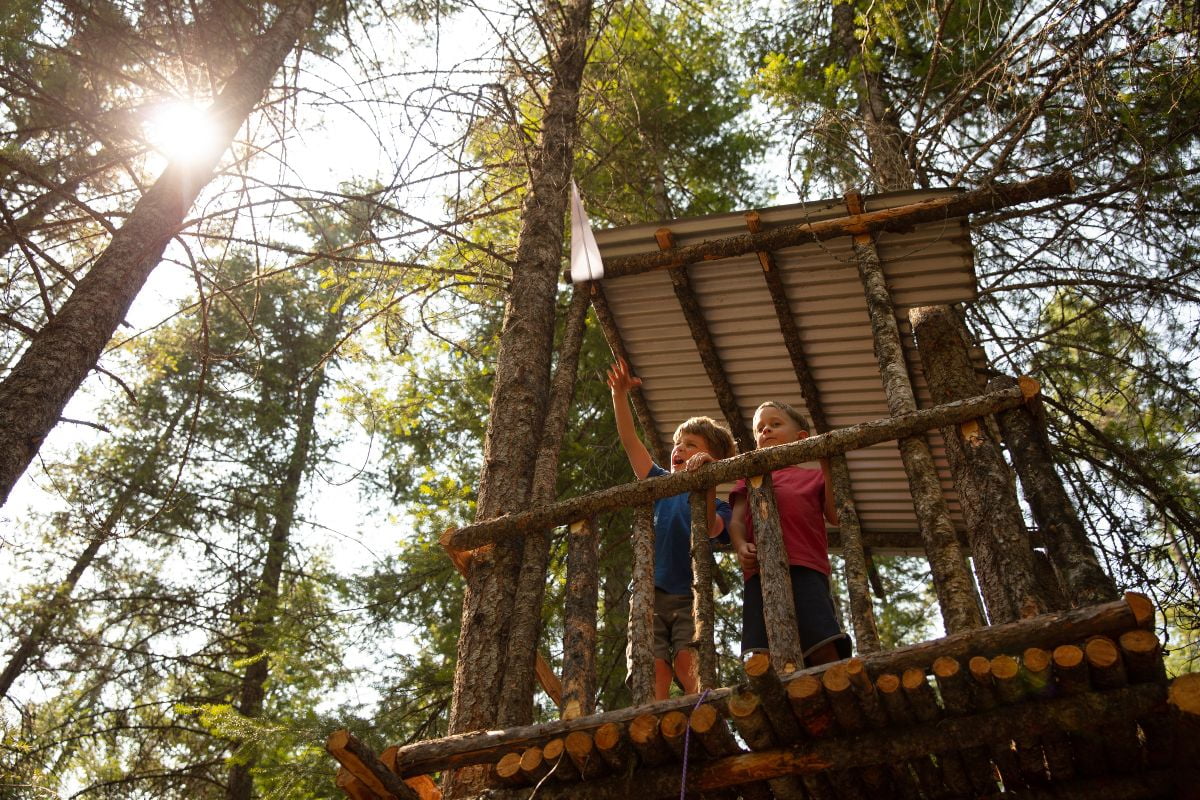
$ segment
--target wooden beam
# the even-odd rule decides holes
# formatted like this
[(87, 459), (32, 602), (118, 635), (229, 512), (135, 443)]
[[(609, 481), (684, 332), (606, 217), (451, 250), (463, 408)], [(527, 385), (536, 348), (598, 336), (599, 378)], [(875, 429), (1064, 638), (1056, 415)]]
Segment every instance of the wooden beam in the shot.
[(562, 719), (570, 719), (591, 714), (595, 711), (597, 610), (599, 581), (598, 540), (589, 519), (571, 524), (568, 534), (564, 623), (563, 690)]
[(326, 750), (355, 778), (383, 800), (420, 800), (419, 795), (403, 781), (401, 777), (384, 765), (373, 752), (345, 729), (339, 729), (329, 736), (326, 743)]
[(1074, 180), (1067, 172), (1058, 172), (1016, 184), (992, 185), (955, 195), (933, 198), (916, 203), (819, 222), (784, 226), (761, 233), (729, 237), (671, 250), (603, 259), (605, 278), (609, 279), (703, 261), (732, 257), (759, 251), (774, 251), (784, 248), (843, 236), (884, 231), (906, 231), (921, 223), (942, 221), (984, 211), (991, 211), (1070, 193), (1074, 190)]
[[(602, 332), (614, 356), (627, 362), (636, 374), (636, 366), (625, 345), (602, 287), (596, 282), (589, 282), (592, 305)], [(669, 450), (660, 437), (656, 422), (641, 388), (636, 385), (629, 394), (635, 413), (642, 428), (646, 443), (656, 463), (669, 466)]]
[[(741, 415), (740, 408), (708, 327), (703, 310), (693, 289), (686, 266), (670, 267), (669, 272), (674, 292), (690, 331), (698, 354), (714, 391), (716, 398), (731, 432), (742, 453), (755, 448), (755, 440)], [(671, 250), (674, 246), (673, 236), (668, 228), (661, 228), (656, 231), (656, 239), (661, 250)]]
[(690, 516), (690, 551), (693, 575), (692, 581), (694, 638), (696, 643), (696, 671), (699, 690), (718, 688), (717, 654), (715, 640), (715, 607), (713, 587), (714, 573), (717, 567), (713, 558), (709, 534), (709, 522), (707, 493), (699, 492), (689, 494)]
[[(923, 433), (899, 439), (899, 448), (921, 532), (925, 541), (927, 558), (946, 630), (954, 632), (976, 627), (983, 623), (976, 599), (974, 585), (955, 531), (928, 443)], [(864, 292), (882, 384), (890, 412), (895, 416), (910, 413), (917, 407), (902, 343), (899, 334), (894, 306), (871, 233), (862, 230), (853, 236), (853, 252)], [(862, 198), (856, 191), (850, 191), (845, 196), (848, 211), (861, 216)]]
[(654, 602), (654, 547), (653, 506), (647, 502), (635, 506), (631, 538), (632, 566), (629, 619), (627, 633), (629, 648), (629, 674), (632, 697), (635, 706), (645, 706), (655, 699), (655, 658), (652, 651)]
[(545, 506), (480, 522), (443, 533), (441, 539), (443, 546), (459, 550), (473, 549), (508, 536), (520, 535), (532, 530), (552, 528), (602, 512), (651, 503), (657, 499), (689, 491), (705, 491), (710, 487), (807, 461), (816, 460), (882, 442), (911, 436), (942, 425), (956, 423), (1022, 404), (1037, 391), (1037, 382), (1027, 378), (1016, 387), (899, 416), (886, 418), (843, 428), (796, 442), (753, 451), (707, 465), (697, 471), (682, 471), (618, 486)]
[[(1020, 653), (1030, 646), (1050, 649), (1098, 635), (1117, 637), (1131, 629), (1149, 627), (1153, 621), (1153, 607), (1145, 596), (1128, 592), (1123, 599), (1100, 605), (1043, 615), (1035, 618), (973, 630), (890, 651), (862, 657), (867, 674), (900, 673), (909, 668), (923, 671), (939, 657), (946, 656), (964, 660), (977, 656), (989, 657), (1003, 653)], [(400, 747), (398, 757), (402, 775), (429, 774), (472, 764), (493, 763), (508, 752), (522, 751), (541, 742), (578, 730), (593, 731), (608, 723), (625, 724), (644, 714), (661, 714), (674, 710), (690, 711), (696, 704), (695, 695), (674, 698), (646, 705), (606, 712), (575, 720), (551, 722), (498, 731), (477, 731)], [(797, 681), (810, 681), (830, 668), (827, 664), (800, 671), (782, 679), (785, 689)], [(721, 706), (732, 690), (724, 687), (710, 693), (708, 702)]]

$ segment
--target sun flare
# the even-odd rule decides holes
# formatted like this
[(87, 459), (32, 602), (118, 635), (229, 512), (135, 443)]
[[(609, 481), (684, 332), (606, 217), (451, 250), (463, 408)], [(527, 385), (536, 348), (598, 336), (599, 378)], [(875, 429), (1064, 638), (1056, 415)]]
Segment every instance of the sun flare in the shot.
[(198, 159), (211, 151), (218, 143), (216, 126), (206, 109), (181, 101), (161, 104), (151, 115), (147, 125), (147, 136), (152, 147), (169, 160), (174, 161)]

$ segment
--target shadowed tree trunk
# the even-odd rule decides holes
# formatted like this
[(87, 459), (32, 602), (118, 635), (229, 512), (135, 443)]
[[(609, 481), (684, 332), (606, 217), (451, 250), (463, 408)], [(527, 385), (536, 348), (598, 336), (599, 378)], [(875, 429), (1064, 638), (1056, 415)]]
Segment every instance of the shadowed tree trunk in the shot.
[(37, 333), (14, 369), (0, 384), (0, 503), (4, 502), (79, 386), (92, 368), (180, 226), (197, 195), (212, 178), (218, 162), (237, 131), (269, 87), (270, 82), (303, 33), (311, 26), (319, 0), (304, 0), (282, 11), (269, 30), (255, 43), (209, 110), (219, 134), (210, 151), (190, 162), (173, 161), (138, 202), (125, 223), (53, 318)]
[[(522, 223), (500, 341), (477, 502), (479, 520), (527, 508), (531, 495), (531, 480), (546, 418), (558, 275), (560, 270), (568, 186), (578, 128), (578, 102), (590, 26), (591, 0), (575, 0), (550, 7), (543, 20), (549, 34), (551, 82), (541, 136), (532, 160), (529, 187), (522, 211)], [(491, 727), (497, 722), (501, 693), (527, 689), (506, 685), (507, 644), (514, 597), (523, 559), (523, 545), (515, 539), (476, 551), (467, 578), (449, 729), (451, 734)], [(450, 797), (470, 794), (484, 773), (474, 770), (448, 776), (445, 789)]]
[[(247, 636), (244, 659), (250, 661), (242, 678), (237, 707), (242, 716), (254, 718), (261, 715), (264, 705), (266, 684), (270, 671), (269, 646), (277, 619), (279, 600), (279, 588), (298, 500), (300, 487), (305, 474), (314, 437), (316, 407), (324, 380), (323, 367), (314, 374), (305, 388), (296, 434), (275, 507), (274, 522), (257, 588), (257, 596), (250, 629)], [(230, 800), (251, 800), (253, 787), (252, 771), (257, 761), (251, 757), (231, 766), (226, 797)], [(333, 324), (327, 324), (323, 340), (331, 338)]]

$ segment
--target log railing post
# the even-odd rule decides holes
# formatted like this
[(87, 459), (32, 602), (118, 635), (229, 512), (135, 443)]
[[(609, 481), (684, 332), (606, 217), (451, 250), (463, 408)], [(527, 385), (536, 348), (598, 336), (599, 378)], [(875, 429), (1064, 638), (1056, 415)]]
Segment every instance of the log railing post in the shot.
[[(915, 508), (946, 630), (952, 633), (983, 625), (967, 564), (947, 508), (929, 446), (924, 436), (919, 434), (902, 438), (899, 443), (902, 460), (909, 482)], [(916, 404), (899, 334), (895, 311), (872, 235), (867, 233), (853, 236), (853, 251), (865, 295), (884, 390), (891, 415), (896, 416), (916, 411)], [(863, 213), (862, 201), (857, 191), (846, 194), (847, 209), (853, 214)]]
[(592, 521), (584, 520), (571, 525), (567, 537), (566, 597), (564, 627), (563, 686), (562, 719), (569, 719), (592, 714), (595, 710), (596, 677), (595, 656), (596, 647), (598, 588), (598, 541)]
[[(997, 414), (997, 419), (1021, 483), (1023, 492), (1055, 568), (1062, 581), (1068, 600), (1075, 607), (1114, 600), (1120, 596), (1114, 581), (1102, 568), (1072, 503), (1053, 464), (1049, 443), (1038, 413), (1041, 409), (1040, 398), (1032, 397), (1027, 405)], [(990, 389), (1005, 389), (1017, 384), (1012, 377), (1000, 376), (989, 382)]]
[[(1038, 584), (1033, 553), (1015, 493), (1015, 482), (997, 442), (981, 420), (975, 420), (941, 429), (967, 527), (976, 571), (991, 623), (1004, 622), (1037, 615), (1049, 609)], [(976, 395), (981, 389), (971, 361), (963, 326), (952, 307), (944, 305), (910, 309), (909, 315), (925, 375), (935, 405)]]
[[(859, 652), (875, 652), (881, 649), (871, 601), (866, 552), (863, 545), (860, 521), (854, 501), (848, 465), (844, 453), (829, 457), (832, 487), (838, 511), (840, 538), (856, 646)], [(780, 273), (772, 253), (760, 250), (757, 255), (785, 345), (815, 432), (819, 434), (830, 430), (817, 385), (805, 354), (802, 341)], [(755, 234), (762, 232), (759, 213), (751, 211), (745, 215), (748, 229)]]
[(790, 571), (784, 546), (778, 511), (774, 496), (770, 473), (747, 479), (748, 502), (751, 512), (761, 586), (764, 614), (772, 666), (779, 673), (789, 672), (803, 665), (802, 655), (790, 579)]
[(713, 572), (716, 566), (711, 554), (707, 492), (692, 492), (690, 496), (691, 520), (691, 543), (693, 611), (698, 689), (717, 689), (717, 678), (715, 636), (715, 614), (713, 584)]
[(651, 702), (655, 699), (654, 676), (654, 657), (652, 649), (654, 592), (654, 546), (653, 507), (648, 505), (640, 505), (635, 508), (631, 545), (633, 566), (629, 621), (627, 634), (628, 638), (630, 681), (633, 703), (637, 707)]

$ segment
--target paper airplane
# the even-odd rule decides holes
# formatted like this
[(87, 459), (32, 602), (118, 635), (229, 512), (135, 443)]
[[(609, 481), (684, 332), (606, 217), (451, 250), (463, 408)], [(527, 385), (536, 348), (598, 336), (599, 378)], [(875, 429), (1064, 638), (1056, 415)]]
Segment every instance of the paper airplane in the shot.
[(604, 272), (601, 256), (575, 183), (572, 178), (570, 186), (571, 218), (571, 252), (570, 273), (572, 282), (577, 283), (604, 278)]

